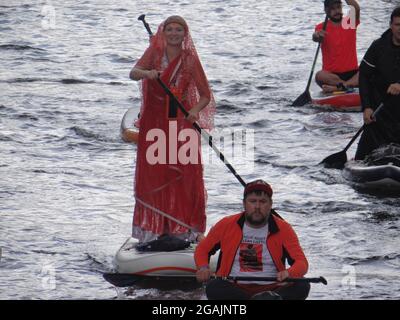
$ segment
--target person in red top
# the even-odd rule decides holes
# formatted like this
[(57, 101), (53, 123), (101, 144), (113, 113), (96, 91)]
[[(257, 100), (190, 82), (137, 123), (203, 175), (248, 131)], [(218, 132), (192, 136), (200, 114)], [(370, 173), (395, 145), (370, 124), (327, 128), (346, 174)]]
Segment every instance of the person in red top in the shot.
[[(132, 230), (132, 236), (145, 244), (165, 234), (188, 240), (197, 240), (206, 229), (206, 191), (204, 186), (200, 136), (191, 124), (196, 120), (202, 128), (212, 129), (215, 110), (215, 101), (186, 22), (181, 16), (170, 16), (160, 25), (156, 34), (151, 38), (149, 46), (130, 72), (130, 78), (137, 81), (141, 80), (142, 102), (139, 122), (140, 126), (136, 161), (135, 182), (135, 205)], [(181, 102), (188, 113), (187, 117), (181, 112), (160, 85), (157, 78), (161, 79)]]
[(323, 28), (324, 23), (317, 24), (313, 37), (313, 41), (321, 43), (323, 62), (322, 70), (316, 73), (316, 83), (321, 86), (324, 92), (331, 92), (339, 90), (347, 91), (347, 88), (358, 87), (358, 63), (356, 47), (356, 36), (357, 28), (360, 22), (360, 6), (356, 0), (346, 0), (346, 3), (353, 7), (349, 16), (343, 17), (342, 3), (341, 0), (324, 0), (325, 11), (328, 18), (325, 32)]
[[(194, 258), (198, 270), (196, 274), (198, 281), (205, 282), (211, 278), (211, 271), (209, 267), (209, 257), (220, 250), (216, 273), (220, 277), (255, 277), (250, 283), (233, 281), (217, 278), (208, 282), (206, 288), (207, 297), (211, 300), (228, 299), (228, 300), (267, 299), (273, 298), (287, 300), (306, 299), (310, 289), (309, 283), (303, 282), (298, 282), (291, 284), (284, 282), (286, 278), (302, 278), (308, 270), (308, 262), (299, 243), (297, 236), (290, 224), (283, 220), (272, 208), (272, 187), (263, 180), (256, 180), (246, 185), (244, 192), (244, 212), (226, 217), (213, 226), (208, 234), (196, 247)], [(257, 281), (257, 277), (276, 277), (278, 282)], [(286, 259), (289, 264), (289, 269), (285, 264)]]

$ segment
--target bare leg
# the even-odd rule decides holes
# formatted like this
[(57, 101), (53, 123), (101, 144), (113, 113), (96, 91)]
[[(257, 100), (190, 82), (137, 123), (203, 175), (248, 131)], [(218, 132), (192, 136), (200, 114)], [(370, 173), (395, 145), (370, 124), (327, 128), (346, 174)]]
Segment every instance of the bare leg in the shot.
[(340, 77), (335, 74), (325, 71), (322, 70), (318, 72), (317, 73), (315, 78), (318, 85), (322, 88), (324, 92), (332, 92), (337, 90), (336, 84), (341, 83), (345, 82), (340, 78)]
[(357, 72), (352, 78), (345, 82), (344, 83), (345, 86), (348, 87), (358, 87), (359, 85), (359, 72)]
[(335, 86), (339, 83), (344, 81), (337, 75), (336, 74), (321, 70), (322, 71), (317, 72), (316, 77), (315, 76), (317, 84), (322, 87), (323, 84)]

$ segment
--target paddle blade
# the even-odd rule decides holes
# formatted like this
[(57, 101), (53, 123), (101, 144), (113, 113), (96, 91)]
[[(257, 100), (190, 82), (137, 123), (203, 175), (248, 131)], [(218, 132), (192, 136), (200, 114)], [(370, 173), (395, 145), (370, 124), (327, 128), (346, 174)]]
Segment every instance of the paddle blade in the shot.
[(108, 282), (117, 287), (128, 287), (133, 285), (138, 282), (138, 279), (133, 275), (128, 274), (108, 273), (103, 273), (103, 278)]
[(336, 153), (329, 156), (324, 159), (320, 164), (323, 164), (325, 168), (332, 168), (339, 169), (343, 169), (345, 164), (347, 161), (347, 155), (345, 151), (341, 151), (341, 152)]
[(198, 288), (202, 286), (202, 283), (198, 282), (195, 275), (181, 276), (153, 276), (134, 274), (110, 273), (104, 273), (103, 276), (106, 281), (117, 287), (127, 287), (136, 286), (142, 288), (154, 288), (162, 290), (177, 290), (175, 289), (184, 290), (193, 290)]
[(322, 276), (319, 278), (319, 282), (325, 285), (329, 284), (328, 283), (327, 280), (323, 277)]
[(292, 106), (303, 106), (312, 101), (311, 96), (308, 90), (304, 92), (292, 103)]

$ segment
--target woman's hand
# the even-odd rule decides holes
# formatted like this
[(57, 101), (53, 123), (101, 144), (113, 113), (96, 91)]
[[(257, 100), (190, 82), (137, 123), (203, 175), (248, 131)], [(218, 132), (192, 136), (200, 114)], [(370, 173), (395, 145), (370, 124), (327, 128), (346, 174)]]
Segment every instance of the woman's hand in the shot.
[(192, 123), (197, 122), (195, 121), (199, 120), (199, 111), (195, 110), (196, 109), (192, 109), (188, 111), (188, 115), (187, 115), (186, 119)]
[(160, 73), (158, 72), (160, 71), (154, 70), (146, 70), (144, 74), (144, 78), (152, 80), (154, 80), (158, 78)]
[(160, 72), (156, 70), (146, 70), (142, 69), (139, 67), (134, 67), (131, 71), (129, 76), (130, 78), (131, 79), (137, 81), (144, 79), (157, 79), (159, 76)]

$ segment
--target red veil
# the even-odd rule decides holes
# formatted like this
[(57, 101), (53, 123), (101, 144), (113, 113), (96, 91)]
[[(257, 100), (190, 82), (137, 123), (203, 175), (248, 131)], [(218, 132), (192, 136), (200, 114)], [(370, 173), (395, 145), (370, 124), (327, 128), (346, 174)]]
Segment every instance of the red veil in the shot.
[[(182, 164), (170, 151), (170, 144), (178, 149), (187, 142), (181, 141), (175, 137), (185, 129), (194, 129), (191, 123), (185, 119), (181, 111), (175, 109), (169, 100), (165, 92), (156, 80), (144, 79), (142, 83), (142, 102), (135, 179), (135, 204), (132, 235), (142, 241), (152, 240), (158, 235), (165, 233), (186, 236), (190, 230), (183, 226), (160, 214), (160, 211), (169, 215), (189, 226), (196, 232), (204, 232), (206, 225), (205, 209), (206, 205), (206, 193), (203, 180), (203, 168), (201, 162), (200, 136), (196, 133), (197, 163)], [(178, 98), (188, 111), (199, 101), (199, 96), (207, 96), (211, 101), (199, 114), (199, 123), (202, 128), (213, 129), (213, 118), (215, 111), (215, 102), (196, 50), (185, 21), (179, 17), (171, 17), (159, 26), (157, 33), (153, 36), (149, 47), (136, 64), (140, 69), (161, 71), (160, 78)], [(166, 52), (166, 44), (163, 32), (164, 26), (171, 22), (176, 22), (184, 26), (185, 32), (181, 55), (172, 61), (167, 61)], [(154, 149), (153, 143), (159, 142), (159, 138), (150, 139), (152, 133), (156, 132), (152, 129), (165, 133), (165, 148), (154, 153), (147, 152)], [(165, 161), (156, 163), (149, 161), (149, 154), (159, 154), (165, 151)], [(177, 132), (175, 136), (172, 131)]]

